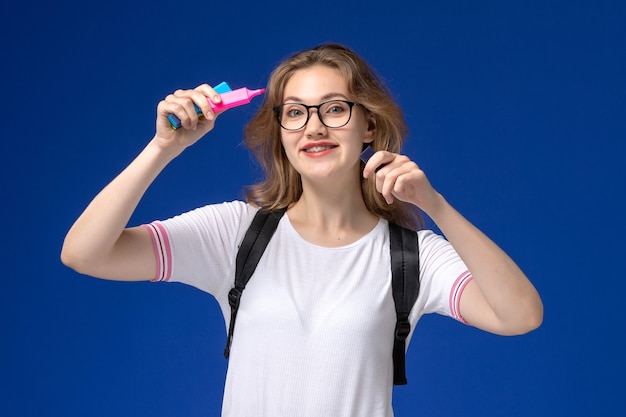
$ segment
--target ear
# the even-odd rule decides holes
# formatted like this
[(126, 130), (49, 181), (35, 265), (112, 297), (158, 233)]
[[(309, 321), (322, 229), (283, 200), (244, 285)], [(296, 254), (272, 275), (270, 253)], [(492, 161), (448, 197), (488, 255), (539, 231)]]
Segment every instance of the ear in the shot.
[(363, 142), (366, 143), (372, 143), (374, 140), (374, 135), (376, 131), (376, 120), (373, 114), (368, 112), (367, 119), (366, 129)]

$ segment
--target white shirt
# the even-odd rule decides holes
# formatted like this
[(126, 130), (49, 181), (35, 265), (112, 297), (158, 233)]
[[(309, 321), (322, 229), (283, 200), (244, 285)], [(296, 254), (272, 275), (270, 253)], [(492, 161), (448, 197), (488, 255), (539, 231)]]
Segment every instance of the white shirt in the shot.
[[(357, 416), (393, 417), (391, 396), (393, 376), (392, 349), (396, 316), (392, 297), (388, 226), (386, 220), (380, 220), (373, 230), (354, 243), (336, 248), (321, 247), (307, 242), (299, 235), (285, 214), (282, 219), (242, 296), (234, 333), (223, 401), (222, 416), (296, 416), (300, 417)], [(146, 225), (152, 236), (158, 261), (158, 281), (178, 281), (194, 286), (215, 296), (222, 310), (227, 328), (231, 319), (227, 296), (233, 285), (237, 249), (256, 211), (254, 207), (239, 201), (206, 206), (165, 221)], [(430, 231), (419, 231), (421, 293), (411, 313), (412, 330), (423, 313), (438, 313), (459, 319), (458, 304), (462, 290), (472, 277), (448, 241)]]

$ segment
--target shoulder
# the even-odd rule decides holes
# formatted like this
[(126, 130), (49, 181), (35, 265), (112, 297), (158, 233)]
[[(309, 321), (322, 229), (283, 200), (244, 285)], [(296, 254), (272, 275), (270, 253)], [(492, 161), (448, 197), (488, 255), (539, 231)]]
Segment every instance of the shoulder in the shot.
[(164, 230), (171, 239), (181, 242), (202, 242), (215, 241), (219, 244), (231, 244), (239, 241), (251, 223), (258, 209), (242, 201), (233, 201), (206, 205), (186, 212), (165, 220), (154, 222), (156, 226)]
[(199, 224), (214, 224), (216, 223), (225, 225), (227, 224), (250, 223), (258, 209), (243, 201), (235, 200), (234, 201), (205, 205), (178, 215), (166, 220), (166, 222), (176, 223)]
[(428, 229), (416, 231), (419, 242), (421, 250), (434, 250), (451, 247), (450, 243), (441, 235), (433, 231)]
[(191, 211), (191, 212), (206, 213), (215, 213), (223, 216), (238, 217), (245, 217), (249, 216), (253, 217), (258, 210), (259, 209), (243, 201), (237, 200), (233, 200), (233, 201), (211, 204), (203, 206)]

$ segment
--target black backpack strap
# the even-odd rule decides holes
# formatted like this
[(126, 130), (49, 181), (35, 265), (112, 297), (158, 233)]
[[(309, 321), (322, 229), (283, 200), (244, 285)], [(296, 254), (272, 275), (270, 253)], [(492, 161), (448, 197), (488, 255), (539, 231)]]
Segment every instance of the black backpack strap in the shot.
[(406, 341), (411, 329), (409, 318), (409, 314), (418, 296), (420, 287), (419, 276), (419, 254), (418, 237), (416, 232), (399, 226), (389, 222), (392, 277), (392, 289), (397, 318), (394, 336), (393, 356), (394, 372), (394, 385), (403, 385), (407, 384), (405, 365)]
[(255, 269), (277, 227), (279, 222), (286, 210), (286, 209), (267, 211), (261, 209), (257, 211), (253, 220), (245, 235), (237, 253), (236, 264), (235, 284), (229, 293), (228, 298), (231, 309), (231, 316), (224, 356), (228, 359), (232, 342), (235, 323), (240, 301), (240, 297)]

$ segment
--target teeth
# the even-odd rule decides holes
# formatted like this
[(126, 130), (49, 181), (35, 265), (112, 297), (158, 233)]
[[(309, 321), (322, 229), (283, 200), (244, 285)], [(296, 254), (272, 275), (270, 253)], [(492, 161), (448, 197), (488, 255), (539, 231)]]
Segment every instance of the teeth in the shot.
[(315, 146), (308, 148), (304, 151), (312, 153), (321, 152), (325, 150), (333, 148), (333, 146)]

